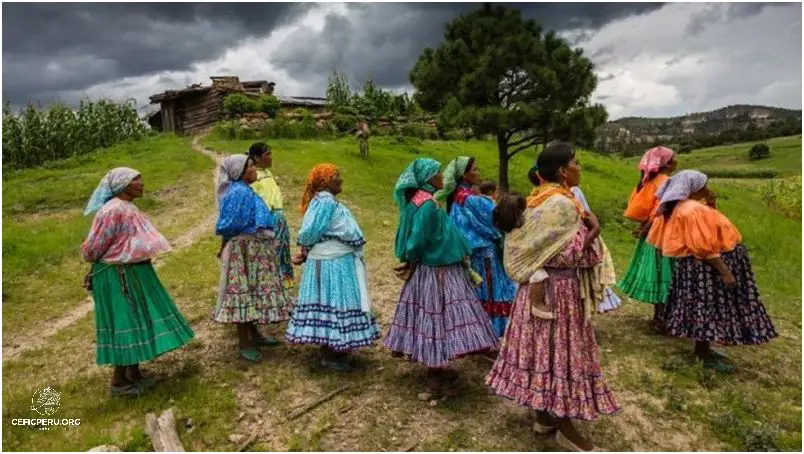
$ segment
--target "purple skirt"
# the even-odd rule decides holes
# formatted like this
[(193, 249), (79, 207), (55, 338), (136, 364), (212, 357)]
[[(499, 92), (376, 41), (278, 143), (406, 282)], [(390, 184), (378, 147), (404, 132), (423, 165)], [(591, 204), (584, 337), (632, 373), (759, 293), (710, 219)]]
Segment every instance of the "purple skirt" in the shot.
[(394, 353), (404, 355), (431, 368), (447, 367), (450, 361), (468, 354), (496, 350), (497, 340), (488, 317), (476, 296), (465, 267), (461, 263), (439, 267), (418, 265), (411, 278), (404, 284), (390, 330), (383, 343)]

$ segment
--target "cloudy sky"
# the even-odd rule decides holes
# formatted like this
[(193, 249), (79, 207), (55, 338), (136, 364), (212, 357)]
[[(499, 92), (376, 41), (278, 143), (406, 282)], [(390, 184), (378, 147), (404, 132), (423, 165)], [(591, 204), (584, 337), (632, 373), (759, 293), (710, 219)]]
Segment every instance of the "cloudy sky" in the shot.
[[(423, 48), (441, 43), (445, 23), (479, 5), (466, 3), (286, 4), (218, 4), (4, 3), (2, 7), (3, 100), (19, 106), (33, 99), (47, 104), (57, 98), (73, 104), (82, 97), (134, 98), (139, 106), (147, 105), (149, 95), (199, 82), (208, 83), (211, 75), (238, 75), (243, 80), (266, 79), (276, 81), (278, 94), (295, 96), (323, 96), (328, 75), (334, 68), (346, 73), (355, 85), (369, 78), (385, 88), (412, 91), (407, 75)], [(595, 99), (607, 106), (611, 119), (632, 115), (664, 116), (711, 110), (731, 104), (759, 104), (801, 109), (802, 51), (801, 4), (741, 3), (645, 4), (623, 3), (515, 3), (508, 6), (520, 9), (525, 17), (536, 19), (546, 29), (555, 29), (594, 61), (599, 79)]]

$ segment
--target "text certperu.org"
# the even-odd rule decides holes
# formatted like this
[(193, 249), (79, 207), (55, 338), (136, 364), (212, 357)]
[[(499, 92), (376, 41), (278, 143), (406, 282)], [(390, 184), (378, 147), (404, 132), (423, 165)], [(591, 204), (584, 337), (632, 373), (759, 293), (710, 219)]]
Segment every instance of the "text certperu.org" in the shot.
[(56, 426), (60, 425), (65, 426), (76, 426), (80, 425), (81, 421), (80, 419), (47, 419), (39, 418), (35, 419), (21, 418), (16, 418), (11, 421), (12, 426)]

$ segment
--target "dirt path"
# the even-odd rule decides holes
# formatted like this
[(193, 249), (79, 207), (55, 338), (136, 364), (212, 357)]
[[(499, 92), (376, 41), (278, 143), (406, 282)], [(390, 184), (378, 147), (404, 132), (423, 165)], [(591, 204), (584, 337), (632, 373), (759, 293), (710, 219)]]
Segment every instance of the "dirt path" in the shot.
[[(38, 333), (34, 336), (29, 334), (19, 334), (12, 337), (7, 345), (3, 345), (3, 362), (16, 358), (26, 351), (35, 350), (46, 344), (48, 340), (65, 328), (74, 324), (92, 312), (94, 308), (93, 298), (89, 296), (77, 307), (63, 316), (53, 321), (49, 321), (36, 328), (29, 330), (30, 333)], [(187, 230), (172, 242), (173, 253), (191, 246), (205, 233), (210, 231), (214, 226), (216, 214), (213, 213)], [(217, 163), (213, 172), (213, 186), (217, 180), (219, 167), (224, 157), (211, 150), (204, 148), (200, 143), (201, 136), (195, 136), (190, 143), (193, 150), (207, 156)], [(159, 268), (165, 261), (155, 261), (155, 267)]]

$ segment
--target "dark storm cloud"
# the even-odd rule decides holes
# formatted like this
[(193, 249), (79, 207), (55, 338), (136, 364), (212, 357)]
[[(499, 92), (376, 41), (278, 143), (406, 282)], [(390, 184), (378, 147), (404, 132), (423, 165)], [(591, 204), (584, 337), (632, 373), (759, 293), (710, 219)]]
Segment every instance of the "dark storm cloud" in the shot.
[(213, 58), (250, 36), (263, 36), (286, 21), (291, 20), (310, 6), (293, 4), (171, 3), (104, 3), (82, 4), (60, 3), (4, 3), (3, 8), (3, 99), (16, 103), (26, 102), (30, 98), (46, 98), (48, 94), (68, 90), (80, 90), (96, 84), (121, 78), (189, 68), (195, 62)]
[[(334, 68), (346, 73), (353, 82), (361, 82), (371, 77), (380, 86), (399, 87), (408, 85), (408, 73), (425, 47), (435, 47), (441, 42), (446, 24), (461, 14), (479, 8), (478, 4), (432, 3), (402, 4), (349, 4), (346, 15), (332, 14), (327, 18), (324, 28), (319, 33), (302, 27), (288, 38), (272, 57), (272, 63), (301, 79), (311, 78), (320, 79)], [(636, 14), (643, 14), (660, 8), (663, 4), (611, 3), (573, 3), (569, 4), (547, 3), (530, 4), (522, 3), (503, 4), (521, 10), (524, 18), (535, 19), (545, 29), (565, 30), (578, 29), (583, 31), (572, 41), (579, 41), (596, 29), (614, 20)]]
[(686, 29), (687, 32), (694, 36), (698, 35), (707, 27), (718, 21), (723, 21), (730, 22), (736, 20), (749, 18), (759, 14), (767, 7), (782, 8), (799, 5), (796, 3), (734, 3), (732, 4), (714, 4), (710, 5), (703, 11), (691, 17)]

